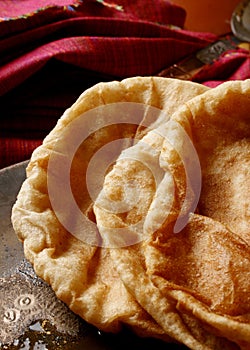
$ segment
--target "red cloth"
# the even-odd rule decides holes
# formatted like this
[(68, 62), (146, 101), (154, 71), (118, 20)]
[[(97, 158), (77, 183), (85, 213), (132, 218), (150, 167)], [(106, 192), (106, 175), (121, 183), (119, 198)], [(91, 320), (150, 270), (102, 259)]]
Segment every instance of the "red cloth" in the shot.
[[(85, 89), (100, 81), (106, 81), (139, 75), (155, 75), (160, 71), (217, 39), (213, 34), (188, 32), (182, 29), (185, 21), (185, 10), (164, 0), (91, 0), (75, 1), (57, 0), (53, 1), (37, 0), (2, 0), (0, 4), (0, 106), (1, 110), (0, 129), (0, 168), (29, 158), (32, 152), (53, 127), (65, 109), (70, 106)], [(225, 80), (249, 78), (249, 55), (245, 49), (221, 58), (212, 69), (206, 69), (196, 76), (196, 80), (207, 85), (214, 86)]]

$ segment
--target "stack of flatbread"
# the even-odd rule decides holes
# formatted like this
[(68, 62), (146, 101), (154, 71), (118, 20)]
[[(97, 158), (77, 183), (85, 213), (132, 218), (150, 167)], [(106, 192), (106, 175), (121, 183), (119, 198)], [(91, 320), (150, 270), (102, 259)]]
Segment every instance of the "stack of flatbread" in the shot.
[(213, 89), (195, 83), (157, 77), (134, 77), (118, 82), (100, 83), (84, 92), (64, 114), (40, 147), (35, 150), (27, 168), (27, 178), (23, 184), (12, 212), (12, 222), (19, 239), (23, 241), (25, 256), (32, 263), (37, 274), (50, 284), (58, 297), (86, 321), (107, 332), (119, 332), (124, 324), (140, 336), (160, 338), (167, 342), (179, 342), (194, 350), (250, 349), (250, 105), (250, 80), (227, 82)]

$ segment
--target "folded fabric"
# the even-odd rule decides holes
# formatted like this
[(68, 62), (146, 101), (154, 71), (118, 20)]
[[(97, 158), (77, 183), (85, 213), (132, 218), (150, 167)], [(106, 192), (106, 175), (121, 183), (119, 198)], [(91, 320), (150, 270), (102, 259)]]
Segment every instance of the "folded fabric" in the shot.
[[(185, 20), (185, 10), (167, 1), (157, 0), (108, 0), (62, 1), (29, 0), (17, 2), (6, 0), (0, 2), (0, 104), (2, 115), (0, 122), (0, 168), (29, 158), (31, 153), (48, 133), (66, 108), (70, 106), (85, 89), (100, 81), (118, 80), (128, 77), (139, 75), (143, 76), (156, 75), (161, 71), (216, 40), (216, 36), (210, 33), (191, 32), (183, 29)], [(226, 53), (211, 67), (206, 67), (194, 77), (194, 80), (209, 86), (215, 86), (226, 80), (235, 79), (244, 79), (250, 77), (249, 68), (250, 63), (249, 52), (243, 49), (236, 49)]]

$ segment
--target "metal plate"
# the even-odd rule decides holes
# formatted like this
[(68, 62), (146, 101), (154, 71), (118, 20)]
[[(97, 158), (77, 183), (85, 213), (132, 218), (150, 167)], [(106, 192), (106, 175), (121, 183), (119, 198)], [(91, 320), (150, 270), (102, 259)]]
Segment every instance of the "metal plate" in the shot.
[(105, 334), (87, 323), (69, 310), (65, 304), (58, 300), (49, 285), (37, 277), (32, 267), (24, 258), (22, 246), (15, 234), (11, 224), (11, 210), (17, 194), (25, 177), (25, 169), (28, 162), (23, 162), (0, 171), (0, 324), (0, 349), (11, 350), (17, 349), (28, 350), (43, 350), (47, 349), (52, 350), (58, 349), (69, 350), (118, 350), (131, 348), (139, 350), (148, 350), (154, 348), (158, 350), (175, 349), (183, 350), (188, 348), (174, 344), (168, 344), (155, 339), (141, 339), (128, 330), (123, 330), (119, 335)]

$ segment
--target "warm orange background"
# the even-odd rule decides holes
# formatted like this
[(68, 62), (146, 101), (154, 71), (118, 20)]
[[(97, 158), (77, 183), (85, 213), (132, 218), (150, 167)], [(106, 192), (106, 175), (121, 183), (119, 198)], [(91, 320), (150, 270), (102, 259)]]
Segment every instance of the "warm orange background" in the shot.
[(179, 5), (186, 10), (187, 14), (185, 25), (185, 29), (196, 31), (208, 31), (217, 34), (224, 34), (230, 32), (230, 20), (232, 12), (240, 1), (238, 0), (171, 0), (172, 3)]

